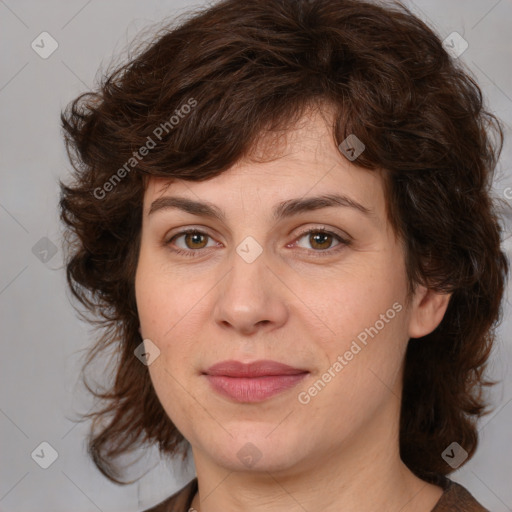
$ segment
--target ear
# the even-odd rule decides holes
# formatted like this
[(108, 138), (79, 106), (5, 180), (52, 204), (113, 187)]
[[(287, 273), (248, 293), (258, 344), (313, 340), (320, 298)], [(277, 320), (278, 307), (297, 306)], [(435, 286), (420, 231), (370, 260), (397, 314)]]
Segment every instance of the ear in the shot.
[(417, 338), (422, 337), (432, 332), (441, 322), (447, 309), (451, 294), (437, 292), (422, 285), (418, 285), (415, 291), (411, 307), (408, 334), (410, 338)]

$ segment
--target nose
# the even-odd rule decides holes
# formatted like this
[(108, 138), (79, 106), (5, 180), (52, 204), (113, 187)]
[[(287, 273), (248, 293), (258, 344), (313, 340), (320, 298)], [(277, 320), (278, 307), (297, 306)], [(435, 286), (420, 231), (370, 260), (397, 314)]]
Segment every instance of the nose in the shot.
[(230, 329), (246, 336), (255, 334), (260, 331), (271, 331), (284, 325), (287, 320), (289, 313), (286, 304), (286, 288), (268, 265), (267, 260), (263, 252), (255, 261), (249, 262), (245, 261), (237, 252), (232, 255), (232, 268), (215, 289), (217, 294), (214, 310), (214, 321), (224, 329)]

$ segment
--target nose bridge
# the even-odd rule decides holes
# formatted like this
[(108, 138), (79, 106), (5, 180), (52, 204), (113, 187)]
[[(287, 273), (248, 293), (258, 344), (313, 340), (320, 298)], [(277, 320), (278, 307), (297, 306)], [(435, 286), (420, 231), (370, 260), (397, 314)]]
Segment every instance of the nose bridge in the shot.
[(230, 256), (230, 271), (220, 284), (214, 312), (215, 321), (224, 326), (228, 326), (245, 333), (249, 333), (263, 326), (271, 324), (275, 327), (281, 324), (286, 320), (287, 313), (281, 293), (275, 285), (275, 277), (268, 266), (270, 262), (261, 245), (253, 237), (246, 237), (236, 248)]

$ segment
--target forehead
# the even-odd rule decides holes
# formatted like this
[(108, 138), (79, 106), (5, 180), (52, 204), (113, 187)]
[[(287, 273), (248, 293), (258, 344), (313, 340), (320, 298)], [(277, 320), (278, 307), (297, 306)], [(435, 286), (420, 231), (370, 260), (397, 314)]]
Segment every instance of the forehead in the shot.
[(356, 166), (358, 160), (351, 162), (342, 153), (335, 143), (332, 130), (333, 117), (328, 111), (310, 110), (291, 127), (285, 130), (268, 133), (258, 139), (249, 155), (214, 177), (201, 182), (163, 177), (150, 177), (147, 182), (145, 198), (145, 212), (149, 211), (151, 204), (160, 197), (171, 195), (214, 203), (229, 211), (231, 206), (240, 205), (241, 199), (252, 209), (263, 207), (268, 210), (269, 206), (294, 198), (334, 194), (344, 195), (374, 211), (378, 216), (386, 210), (382, 170), (370, 170)]

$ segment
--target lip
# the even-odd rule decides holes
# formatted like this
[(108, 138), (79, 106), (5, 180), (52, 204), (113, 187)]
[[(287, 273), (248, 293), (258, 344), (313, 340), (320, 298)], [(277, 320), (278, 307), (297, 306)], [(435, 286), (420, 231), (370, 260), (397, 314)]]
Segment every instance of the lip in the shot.
[(297, 368), (271, 360), (262, 360), (249, 363), (243, 363), (239, 361), (231, 360), (218, 363), (207, 369), (204, 373), (212, 388), (217, 392), (238, 402), (251, 403), (262, 401), (291, 388), (297, 385), (309, 372), (308, 370)]

